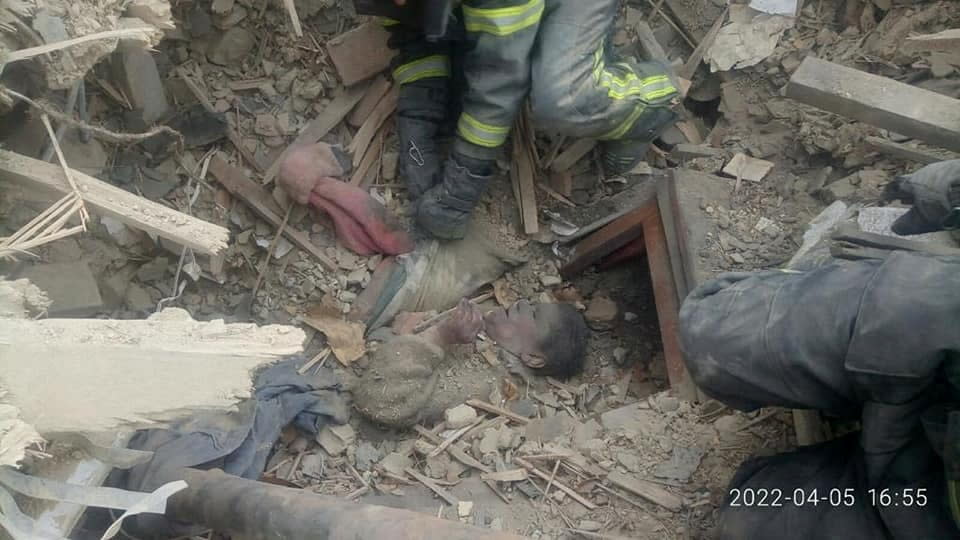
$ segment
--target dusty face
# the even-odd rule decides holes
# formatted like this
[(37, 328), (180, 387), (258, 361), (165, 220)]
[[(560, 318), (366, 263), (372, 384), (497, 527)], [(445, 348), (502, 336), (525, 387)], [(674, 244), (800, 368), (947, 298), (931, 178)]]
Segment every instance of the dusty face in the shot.
[(541, 305), (533, 306), (525, 300), (521, 300), (513, 305), (508, 309), (499, 308), (490, 312), (484, 317), (485, 329), (488, 335), (508, 351), (520, 357), (527, 366), (534, 369), (543, 367), (545, 363), (545, 356), (540, 346), (544, 339), (548, 339), (552, 330), (550, 318)]

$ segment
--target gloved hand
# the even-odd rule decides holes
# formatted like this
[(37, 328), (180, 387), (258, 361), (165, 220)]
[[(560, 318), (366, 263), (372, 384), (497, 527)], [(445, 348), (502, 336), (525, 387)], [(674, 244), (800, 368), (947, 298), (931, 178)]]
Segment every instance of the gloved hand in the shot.
[(897, 177), (885, 187), (883, 199), (887, 201), (898, 199), (904, 202), (913, 204), (913, 207), (893, 224), (892, 229), (896, 234), (908, 235), (960, 228), (960, 159), (956, 159), (930, 164), (910, 174)]

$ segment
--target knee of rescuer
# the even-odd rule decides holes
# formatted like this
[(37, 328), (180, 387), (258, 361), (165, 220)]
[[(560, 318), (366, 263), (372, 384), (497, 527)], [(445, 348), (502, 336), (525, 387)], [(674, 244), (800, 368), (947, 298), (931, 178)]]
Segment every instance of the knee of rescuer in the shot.
[(531, 89), (530, 98), (532, 122), (539, 129), (564, 133), (576, 128), (575, 120), (578, 114), (571, 104), (567, 103), (565, 96), (570, 94), (559, 92), (549, 84), (538, 84), (534, 82)]

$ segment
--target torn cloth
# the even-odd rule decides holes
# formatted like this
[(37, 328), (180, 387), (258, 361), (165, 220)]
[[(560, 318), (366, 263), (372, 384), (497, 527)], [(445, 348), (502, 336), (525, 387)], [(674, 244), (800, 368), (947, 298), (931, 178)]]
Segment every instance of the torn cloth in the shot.
[(293, 147), (282, 159), (278, 177), (279, 184), (300, 204), (310, 204), (326, 212), (334, 222), (338, 239), (350, 250), (360, 255), (372, 255), (377, 253), (396, 255), (411, 251), (414, 246), (407, 232), (402, 229), (388, 212), (385, 207), (363, 190), (340, 180), (349, 170), (349, 163), (340, 150), (325, 143)]
[[(328, 423), (343, 424), (348, 418), (347, 402), (341, 391), (340, 384), (329, 369), (314, 376), (301, 375), (296, 371), (297, 361), (289, 360), (264, 369), (256, 378), (254, 399), (243, 402), (236, 413), (201, 413), (168, 429), (143, 430), (135, 434), (128, 446), (133, 449), (154, 451), (154, 459), (117, 476), (117, 482), (122, 488), (138, 491), (150, 491), (176, 477), (176, 471), (185, 467), (204, 469), (220, 468), (227, 473), (250, 479), (259, 479), (283, 427), (291, 423), (307, 433), (316, 434)], [(189, 524), (168, 520), (165, 516), (144, 514), (130, 518), (125, 526), (141, 538), (166, 538), (196, 534), (195, 527)]]

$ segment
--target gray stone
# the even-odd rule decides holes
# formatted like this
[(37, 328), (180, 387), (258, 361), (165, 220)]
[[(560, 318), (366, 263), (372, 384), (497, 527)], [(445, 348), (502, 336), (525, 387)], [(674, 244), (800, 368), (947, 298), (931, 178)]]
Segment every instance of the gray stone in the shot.
[(383, 458), (383, 453), (370, 442), (364, 441), (359, 444), (355, 452), (355, 465), (358, 470), (363, 471), (367, 471), (371, 470), (374, 464)]
[(499, 432), (491, 427), (484, 432), (479, 444), (478, 448), (481, 455), (496, 454), (499, 447)]
[(346, 446), (342, 440), (336, 435), (331, 430), (329, 426), (325, 426), (317, 436), (316, 439), (322, 448), (331, 456), (338, 456), (344, 453), (346, 449)]
[(601, 523), (595, 521), (585, 520), (580, 520), (577, 527), (580, 530), (591, 532), (597, 532), (601, 530), (603, 526)]
[(444, 416), (447, 429), (458, 429), (466, 426), (477, 420), (477, 411), (468, 405), (463, 404), (445, 411)]
[(642, 408), (639, 402), (605, 412), (601, 416), (600, 421), (604, 428), (609, 431), (623, 430), (638, 433), (643, 431), (642, 426), (648, 423), (652, 417), (657, 414), (648, 409)]
[(587, 443), (589, 441), (597, 438), (601, 430), (600, 424), (595, 419), (591, 419), (586, 422), (580, 423), (575, 426), (573, 431), (572, 438), (573, 443), (577, 450), (581, 450)]
[(139, 112), (143, 121), (147, 125), (151, 125), (162, 119), (169, 110), (169, 105), (163, 84), (155, 60), (150, 52), (137, 45), (121, 45), (117, 53), (116, 72), (121, 86), (134, 109)]
[(409, 468), (413, 466), (413, 461), (405, 454), (394, 452), (387, 455), (384, 459), (380, 461), (379, 466), (385, 471), (398, 476), (405, 477), (405, 469)]
[(566, 436), (573, 430), (575, 422), (565, 411), (560, 413), (546, 418), (534, 419), (527, 424), (525, 436), (529, 441), (550, 442)]
[(156, 306), (147, 290), (135, 283), (129, 283), (125, 291), (124, 298), (124, 303), (128, 310), (138, 312), (152, 311)]
[(250, 53), (255, 45), (256, 41), (255, 37), (252, 33), (245, 29), (240, 27), (233, 27), (222, 34), (211, 43), (207, 51), (208, 60), (213, 63), (224, 66), (234, 66), (242, 62)]
[(146, 283), (156, 281), (166, 276), (171, 261), (165, 256), (160, 256), (149, 262), (142, 265), (137, 272), (137, 276), (140, 281)]
[(682, 482), (687, 482), (698, 468), (705, 453), (703, 449), (695, 447), (684, 447), (678, 446), (673, 449), (670, 461), (660, 464), (654, 468), (653, 473), (655, 477)]
[(324, 458), (318, 454), (306, 454), (301, 461), (301, 471), (303, 475), (316, 479), (322, 478), (324, 467)]
[(535, 416), (537, 411), (537, 406), (533, 401), (525, 399), (515, 400), (509, 403), (509, 410), (514, 413), (528, 418)]
[(84, 262), (44, 264), (31, 266), (17, 277), (29, 279), (31, 283), (43, 291), (51, 302), (48, 311), (48, 315), (60, 317), (82, 317), (95, 314), (104, 309), (104, 304), (97, 283), (89, 266)]
[(639, 457), (635, 454), (627, 452), (618, 452), (616, 455), (617, 462), (630, 472), (635, 473), (641, 472), (641, 463)]

